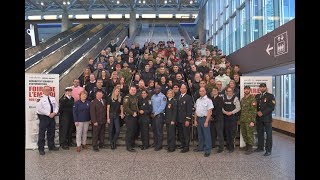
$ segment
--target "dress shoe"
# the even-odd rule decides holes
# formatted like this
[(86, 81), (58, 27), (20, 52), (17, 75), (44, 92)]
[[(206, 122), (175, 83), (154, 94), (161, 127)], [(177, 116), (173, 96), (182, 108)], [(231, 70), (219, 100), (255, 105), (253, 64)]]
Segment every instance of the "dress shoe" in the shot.
[(162, 147), (161, 147), (153, 149), (156, 151), (158, 151), (162, 149)]
[(45, 155), (45, 152), (43, 151), (39, 151), (40, 156), (41, 155)]
[(255, 152), (263, 152), (265, 150), (261, 149), (258, 148), (253, 151)]
[(153, 143), (149, 146), (151, 147), (155, 147), (155, 144)]
[(184, 147), (180, 145), (176, 147), (178, 148), (176, 149), (183, 149)]
[(218, 149), (217, 153), (219, 153), (223, 152), (223, 149)]
[(149, 149), (147, 148), (143, 146), (142, 145), (141, 150), (144, 150)]
[(58, 151), (60, 149), (57, 147), (53, 147), (48, 149), (51, 151)]
[(145, 147), (142, 145), (138, 145), (139, 148)]
[(99, 149), (98, 148), (94, 148), (93, 149), (95, 152), (99, 152)]
[(271, 154), (271, 152), (264, 152), (266, 153), (262, 156), (270, 156)]
[(167, 153), (168, 152), (174, 152), (176, 150), (174, 149), (168, 149)]
[(185, 148), (180, 151), (181, 153), (185, 153), (189, 151), (189, 148)]
[(206, 157), (211, 156), (209, 155), (211, 154), (206, 152), (204, 155), (204, 157)]
[(248, 150), (248, 146), (244, 146), (246, 147), (239, 147), (239, 150), (242, 151), (247, 151)]
[(76, 143), (75, 143), (72, 142), (67, 145), (70, 147), (76, 147), (77, 146)]
[(197, 149), (193, 149), (194, 152), (200, 152), (204, 150), (200, 150), (196, 148)]
[(77, 146), (76, 151), (76, 152), (80, 152), (81, 151), (81, 147), (79, 146)]
[(233, 153), (235, 151), (232, 149), (227, 151), (230, 153)]
[(82, 145), (82, 149), (88, 149), (88, 146), (86, 145)]
[(253, 152), (252, 146), (250, 145), (245, 146), (248, 147), (245, 153), (247, 155), (254, 153)]
[(67, 146), (62, 146), (62, 149), (67, 150), (69, 150), (69, 147)]
[(110, 144), (112, 150), (114, 150), (115, 149), (114, 144), (112, 141)]
[(117, 149), (117, 146), (115, 141), (114, 144), (114, 149)]
[(136, 152), (136, 150), (132, 148), (127, 148), (127, 151), (132, 152)]
[(103, 145), (99, 145), (99, 149), (107, 149), (107, 146)]

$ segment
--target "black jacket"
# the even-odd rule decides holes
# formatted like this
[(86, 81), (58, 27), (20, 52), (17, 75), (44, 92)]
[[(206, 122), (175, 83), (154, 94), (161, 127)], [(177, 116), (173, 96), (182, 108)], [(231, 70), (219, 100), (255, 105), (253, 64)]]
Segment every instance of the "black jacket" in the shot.
[(177, 113), (177, 102), (173, 97), (170, 101), (168, 100), (166, 105), (165, 112), (165, 121), (166, 123), (170, 123), (172, 121), (176, 122), (174, 121), (176, 121)]
[(189, 121), (191, 122), (192, 115), (192, 111), (193, 103), (191, 96), (187, 94), (186, 94), (181, 98), (179, 95), (178, 102), (178, 120), (180, 123), (184, 123), (185, 121)]
[(138, 101), (138, 105), (139, 111), (142, 110), (145, 112), (142, 114), (139, 113), (139, 118), (150, 118), (151, 112), (152, 114), (152, 109), (151, 100), (148, 98), (142, 99), (144, 98), (139, 98)]
[(256, 120), (259, 121), (259, 120), (265, 122), (272, 122), (272, 111), (274, 111), (275, 104), (275, 102), (276, 104), (274, 95), (267, 92), (263, 95), (258, 94), (256, 95), (257, 107), (257, 111), (261, 111), (263, 115), (261, 117), (257, 116), (256, 115)]
[(60, 101), (59, 110), (60, 116), (59, 114), (59, 119), (62, 120), (69, 120), (73, 121), (73, 112), (74, 98), (72, 97), (69, 99), (64, 95)]
[(215, 98), (211, 97), (213, 98), (211, 98), (213, 103), (213, 107), (214, 106), (212, 114), (213, 120), (214, 121), (220, 122), (223, 121), (223, 114), (222, 109), (224, 104), (223, 99), (222, 97), (218, 96)]

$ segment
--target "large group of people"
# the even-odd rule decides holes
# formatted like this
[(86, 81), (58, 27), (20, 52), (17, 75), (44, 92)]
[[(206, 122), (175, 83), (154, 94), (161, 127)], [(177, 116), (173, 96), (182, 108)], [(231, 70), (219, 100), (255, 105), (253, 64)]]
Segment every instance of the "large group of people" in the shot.
[[(179, 148), (181, 153), (188, 153), (192, 134), (197, 135), (198, 145), (193, 151), (204, 152), (205, 157), (209, 156), (218, 143), (217, 153), (223, 152), (225, 143), (227, 151), (231, 153), (236, 149), (234, 143), (239, 124), (246, 145), (244, 154), (250, 154), (254, 152), (266, 151), (263, 155), (270, 156), (272, 148), (272, 119), (271, 115), (275, 105), (274, 96), (267, 92), (266, 83), (261, 83), (259, 87), (261, 93), (255, 96), (250, 94), (250, 86), (244, 86), (244, 97), (240, 100), (240, 79), (242, 75), (239, 65), (231, 66), (226, 57), (218, 47), (211, 45), (210, 39), (204, 44), (196, 43), (187, 44), (181, 38), (181, 44), (177, 49), (173, 41), (146, 42), (142, 47), (137, 43), (133, 43), (129, 48), (125, 42), (119, 47), (114, 43), (110, 43), (108, 47), (102, 50), (96, 60), (92, 58), (88, 58), (88, 65), (79, 78), (73, 80), (73, 86), (65, 88), (65, 93), (58, 104), (50, 94), (50, 87), (46, 86), (43, 89), (43, 95), (37, 104), (37, 112), (40, 122), (38, 148), (40, 155), (44, 155), (45, 134), (46, 130), (49, 150), (59, 150), (54, 144), (54, 131), (55, 125), (54, 116), (59, 115), (59, 142), (62, 149), (68, 150), (70, 146), (76, 146), (77, 152), (88, 148), (86, 141), (89, 126), (92, 125), (92, 147), (95, 152), (107, 147), (105, 140), (106, 128), (108, 127), (110, 146), (113, 150), (117, 148), (117, 141), (122, 123), (126, 125), (125, 144), (128, 152), (136, 152), (136, 141), (140, 135), (142, 143), (139, 147), (143, 150), (153, 147), (156, 152), (163, 148), (163, 128), (166, 127), (167, 135), (167, 151), (172, 152)], [(254, 128), (257, 128), (258, 138), (258, 148), (253, 151), (254, 139)], [(149, 128), (151, 124), (153, 135), (153, 144), (149, 144)], [(72, 133), (75, 129), (76, 133), (76, 145), (72, 140)], [(264, 143), (264, 130), (267, 134), (266, 143)]]

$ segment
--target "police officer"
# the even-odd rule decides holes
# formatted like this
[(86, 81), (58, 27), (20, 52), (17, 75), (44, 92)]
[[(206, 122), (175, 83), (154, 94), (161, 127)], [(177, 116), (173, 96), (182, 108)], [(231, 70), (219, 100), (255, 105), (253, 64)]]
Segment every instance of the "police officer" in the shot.
[(199, 151), (203, 151), (205, 152), (204, 156), (207, 157), (210, 155), (212, 147), (211, 137), (210, 128), (210, 121), (212, 113), (213, 105), (212, 100), (207, 97), (205, 88), (201, 87), (199, 90), (200, 97), (196, 100), (194, 118), (194, 123), (198, 130), (198, 147), (193, 151), (197, 152)]
[(229, 151), (229, 153), (232, 153), (234, 150), (234, 142), (237, 129), (237, 121), (238, 117), (237, 114), (241, 109), (240, 103), (238, 98), (234, 95), (233, 90), (232, 88), (228, 87), (226, 90), (226, 94), (224, 97), (224, 103), (222, 111), (224, 115), (224, 127), (226, 135), (226, 144), (227, 148)]
[(190, 125), (191, 121), (192, 111), (193, 104), (191, 96), (187, 94), (187, 88), (186, 84), (182, 84), (180, 88), (181, 95), (179, 96), (178, 103), (178, 118), (179, 128), (178, 128), (180, 132), (179, 133), (180, 137), (181, 145), (182, 150), (179, 152), (184, 153), (185, 153), (189, 151), (190, 131)]
[(48, 146), (49, 150), (57, 151), (59, 148), (54, 146), (55, 126), (55, 121), (54, 116), (58, 113), (59, 107), (59, 106), (54, 97), (50, 96), (50, 90), (51, 92), (50, 86), (44, 86), (43, 89), (43, 94), (39, 101), (38, 102), (36, 107), (36, 111), (39, 119), (39, 127), (38, 142), (38, 146), (39, 154), (41, 155), (45, 155), (44, 149), (45, 141), (45, 133), (47, 129), (47, 134)]
[(138, 99), (136, 96), (136, 88), (135, 86), (131, 86), (129, 90), (129, 94), (124, 97), (123, 105), (124, 107), (125, 118), (125, 122), (127, 127), (126, 134), (126, 148), (129, 152), (133, 152), (137, 151), (133, 148), (134, 141), (134, 137), (137, 125), (137, 117), (139, 109), (138, 108)]
[(244, 96), (241, 100), (240, 102), (241, 108), (240, 121), (240, 125), (242, 136), (246, 145), (245, 151), (246, 150), (245, 154), (250, 154), (253, 152), (252, 148), (254, 141), (254, 128), (256, 113), (257, 110), (256, 105), (257, 105), (255, 97), (251, 94), (250, 93), (250, 86), (245, 86), (244, 89)]
[(73, 111), (74, 99), (72, 96), (72, 88), (70, 87), (66, 87), (65, 89), (65, 93), (61, 100), (60, 99), (59, 112), (59, 138), (60, 146), (62, 146), (62, 149), (68, 150), (70, 145), (71, 147), (72, 145), (72, 129), (74, 124), (73, 115)]
[[(268, 156), (271, 155), (272, 145), (272, 111), (274, 110), (275, 104), (275, 98), (273, 94), (267, 92), (267, 88), (265, 83), (261, 83), (259, 86), (260, 94), (256, 94), (257, 108), (256, 125), (258, 137), (258, 146), (255, 152), (260, 152), (264, 150), (264, 145), (266, 151), (264, 155), (264, 156)], [(266, 131), (266, 145), (264, 142), (264, 131)]]
[(175, 139), (176, 133), (175, 133), (177, 113), (177, 102), (175, 98), (174, 100), (174, 91), (171, 89), (170, 88), (167, 92), (167, 99), (168, 97), (167, 104), (165, 110), (165, 120), (167, 131), (167, 136), (168, 152), (172, 152), (175, 151), (176, 145)]
[(167, 100), (164, 94), (162, 93), (161, 92), (161, 88), (158, 84), (156, 87), (155, 85), (155, 94), (151, 96), (152, 112), (152, 116), (151, 114), (152, 118), (153, 116), (152, 125), (154, 136), (155, 151), (160, 151), (158, 150), (162, 149), (163, 139), (163, 122), (164, 118), (163, 113), (166, 107), (166, 100)]
[(219, 96), (218, 88), (217, 87), (213, 87), (211, 95), (212, 95), (212, 100), (214, 108), (213, 110), (212, 117), (211, 130), (212, 146), (214, 149), (217, 138), (218, 138), (219, 144), (219, 148), (217, 152), (218, 153), (219, 153), (223, 152), (224, 148), (224, 134), (223, 136), (224, 128), (224, 119), (222, 109), (224, 104), (223, 99), (223, 98)]
[(150, 117), (152, 112), (152, 108), (151, 101), (148, 97), (148, 94), (146, 90), (142, 90), (141, 95), (141, 96), (138, 101), (139, 113), (138, 120), (139, 118), (139, 125), (141, 129), (141, 137), (142, 143), (141, 150), (144, 150), (149, 148), (149, 131)]

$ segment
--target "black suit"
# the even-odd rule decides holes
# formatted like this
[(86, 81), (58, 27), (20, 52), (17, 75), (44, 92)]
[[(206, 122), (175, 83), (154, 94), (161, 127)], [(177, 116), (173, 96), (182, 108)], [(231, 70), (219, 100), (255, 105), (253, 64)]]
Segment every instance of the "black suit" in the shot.
[[(263, 149), (265, 144), (265, 148), (267, 152), (271, 152), (272, 148), (272, 111), (274, 110), (275, 104), (275, 100), (274, 95), (267, 92), (264, 94), (258, 94), (256, 95), (257, 107), (257, 111), (261, 111), (263, 115), (261, 117), (257, 116), (256, 117), (256, 125), (258, 137), (258, 149)], [(266, 141), (266, 145), (264, 142), (264, 131), (266, 131), (266, 136), (267, 134)]]
[[(106, 106), (107, 104), (105, 100), (103, 99), (102, 98), (103, 103), (98, 100), (99, 99), (95, 99), (91, 101), (90, 106), (90, 115), (92, 124), (92, 144), (94, 149), (97, 149), (98, 147), (98, 139), (99, 141), (99, 147), (103, 147), (104, 146), (105, 134), (106, 125), (107, 121), (106, 114)], [(94, 123), (98, 122), (98, 126), (95, 126)]]
[[(192, 110), (193, 104), (191, 96), (187, 94), (185, 94), (182, 98), (180, 94), (180, 96), (178, 100), (178, 114), (179, 132), (181, 144), (184, 149), (189, 149), (190, 133), (190, 128), (192, 121), (191, 123), (192, 114)], [(189, 120), (190, 124), (187, 128), (185, 125), (185, 122)]]
[[(175, 149), (175, 128), (177, 113), (177, 102), (176, 100), (172, 98), (171, 100), (168, 100), (166, 105), (165, 112), (165, 119), (166, 127), (168, 135), (167, 139), (168, 149), (173, 150)], [(175, 124), (171, 124), (172, 120), (174, 123)]]

